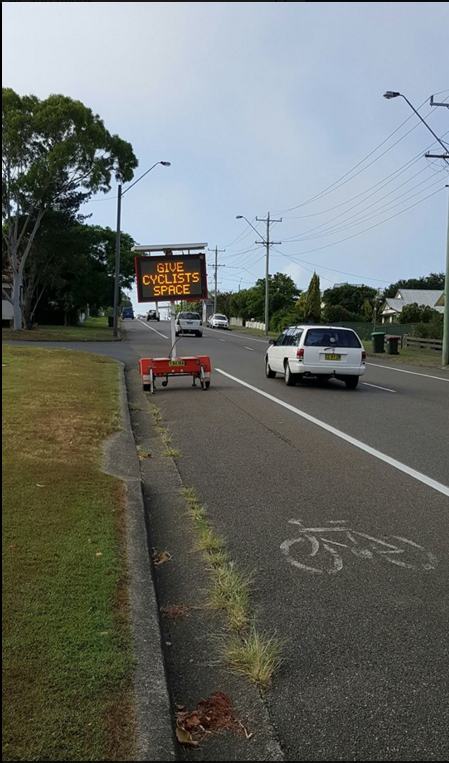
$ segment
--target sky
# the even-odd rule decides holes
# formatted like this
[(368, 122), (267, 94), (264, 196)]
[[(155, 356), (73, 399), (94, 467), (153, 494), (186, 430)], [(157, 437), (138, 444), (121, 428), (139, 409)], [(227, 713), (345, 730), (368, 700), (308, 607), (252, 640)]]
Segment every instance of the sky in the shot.
[[(443, 154), (442, 148), (403, 98), (383, 99), (385, 90), (402, 92), (443, 142), (449, 142), (449, 109), (443, 106), (431, 108), (429, 99), (449, 104), (449, 4), (441, 3), (166, 2), (162, 3), (4, 2), (3, 11), (3, 86), (43, 99), (56, 92), (81, 101), (102, 118), (107, 129), (130, 142), (139, 161), (135, 179), (158, 161), (171, 161), (170, 168), (158, 165), (123, 198), (121, 228), (141, 244), (207, 242), (209, 249), (225, 249), (218, 256), (218, 291), (239, 291), (265, 277), (266, 252), (242, 214), (266, 237), (266, 225), (255, 218), (282, 219), (271, 226), (270, 239), (279, 242), (270, 247), (269, 271), (289, 274), (301, 290), (306, 288), (315, 269), (323, 290), (341, 282), (364, 283), (380, 289), (397, 280), (445, 271), (449, 168), (444, 160), (424, 158), (425, 152)], [(113, 186), (108, 195), (98, 195), (82, 208), (90, 223), (115, 228), (117, 188)], [(214, 251), (208, 252), (208, 288), (214, 288)], [(134, 307), (143, 312), (149, 305), (138, 306), (135, 289), (131, 290)]]

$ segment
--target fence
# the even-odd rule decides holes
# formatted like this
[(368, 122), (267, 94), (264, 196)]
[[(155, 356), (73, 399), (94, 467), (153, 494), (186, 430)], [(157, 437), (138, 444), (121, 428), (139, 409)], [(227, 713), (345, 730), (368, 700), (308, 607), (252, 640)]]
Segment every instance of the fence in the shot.
[(245, 325), (247, 328), (251, 328), (258, 329), (264, 331), (265, 329), (265, 324), (264, 322), (250, 321), (246, 320), (248, 321), (245, 321)]
[(438, 351), (442, 352), (442, 340), (422, 338), (405, 335), (403, 338), (403, 348), (429, 349)]
[(405, 334), (413, 334), (415, 326), (415, 324), (401, 324), (397, 323), (387, 324), (378, 324), (374, 327), (372, 322), (353, 322), (344, 321), (340, 322), (332, 322), (332, 325), (351, 328), (357, 333), (362, 340), (370, 340), (373, 331), (383, 331), (388, 335), (402, 336)]

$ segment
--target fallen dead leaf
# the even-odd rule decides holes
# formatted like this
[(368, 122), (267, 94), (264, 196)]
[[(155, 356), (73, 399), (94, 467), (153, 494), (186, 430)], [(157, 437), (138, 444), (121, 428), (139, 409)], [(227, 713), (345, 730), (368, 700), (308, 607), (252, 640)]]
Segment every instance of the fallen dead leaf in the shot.
[(170, 605), (166, 607), (161, 607), (161, 612), (163, 616), (173, 620), (181, 619), (182, 618), (189, 614), (191, 608), (189, 606), (182, 604), (178, 605)]
[(245, 734), (246, 739), (250, 739), (254, 735), (248, 732), (244, 725), (235, 717), (232, 703), (228, 695), (221, 692), (215, 692), (205, 700), (199, 702), (194, 710), (190, 711), (180, 708), (176, 713), (176, 730), (177, 738), (182, 744), (197, 745), (206, 735), (221, 731), (228, 730)]
[(177, 725), (176, 728), (176, 736), (178, 741), (182, 744), (195, 747), (199, 747), (199, 742), (193, 739), (192, 735), (187, 731), (183, 728)]
[(155, 550), (152, 555), (154, 566), (158, 566), (172, 559), (172, 555), (168, 551), (164, 551), (158, 552)]

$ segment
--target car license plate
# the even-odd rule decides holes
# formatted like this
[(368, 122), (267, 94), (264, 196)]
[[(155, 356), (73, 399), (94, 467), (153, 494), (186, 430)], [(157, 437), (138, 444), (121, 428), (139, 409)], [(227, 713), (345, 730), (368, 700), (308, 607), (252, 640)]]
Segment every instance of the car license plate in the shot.
[(325, 360), (336, 361), (340, 360), (341, 359), (341, 355), (339, 354), (325, 354)]
[(171, 367), (178, 367), (186, 365), (184, 360), (170, 360), (168, 364)]

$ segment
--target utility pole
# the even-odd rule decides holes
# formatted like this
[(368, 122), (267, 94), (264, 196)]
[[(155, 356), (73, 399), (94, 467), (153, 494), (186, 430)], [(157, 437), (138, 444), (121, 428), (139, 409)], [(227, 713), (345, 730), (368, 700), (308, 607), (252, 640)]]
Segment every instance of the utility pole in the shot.
[(283, 242), (278, 242), (270, 241), (270, 224), (274, 222), (282, 222), (282, 217), (278, 220), (270, 218), (270, 212), (268, 211), (266, 219), (256, 217), (256, 220), (260, 222), (266, 222), (267, 227), (266, 240), (258, 241), (254, 242), (257, 244), (264, 244), (266, 247), (266, 257), (265, 280), (265, 335), (268, 336), (269, 320), (269, 261), (270, 245), (279, 245)]
[[(446, 271), (445, 276), (444, 299), (443, 332), (442, 353), (442, 367), (449, 365), (449, 201), (448, 203), (448, 218), (447, 229), (446, 252)], [(424, 155), (428, 158), (435, 158), (442, 159), (449, 164), (449, 152), (446, 150), (444, 154), (438, 154), (438, 155), (427, 153)], [(449, 103), (436, 103), (431, 95), (430, 102), (430, 106), (437, 107), (444, 107), (449, 108)], [(441, 141), (438, 142), (443, 145)]]
[(215, 251), (214, 278), (214, 310), (213, 308), (214, 315), (217, 311), (217, 279), (218, 259), (218, 253), (225, 252), (225, 249), (219, 249), (216, 245), (215, 250), (208, 249), (211, 251)]

